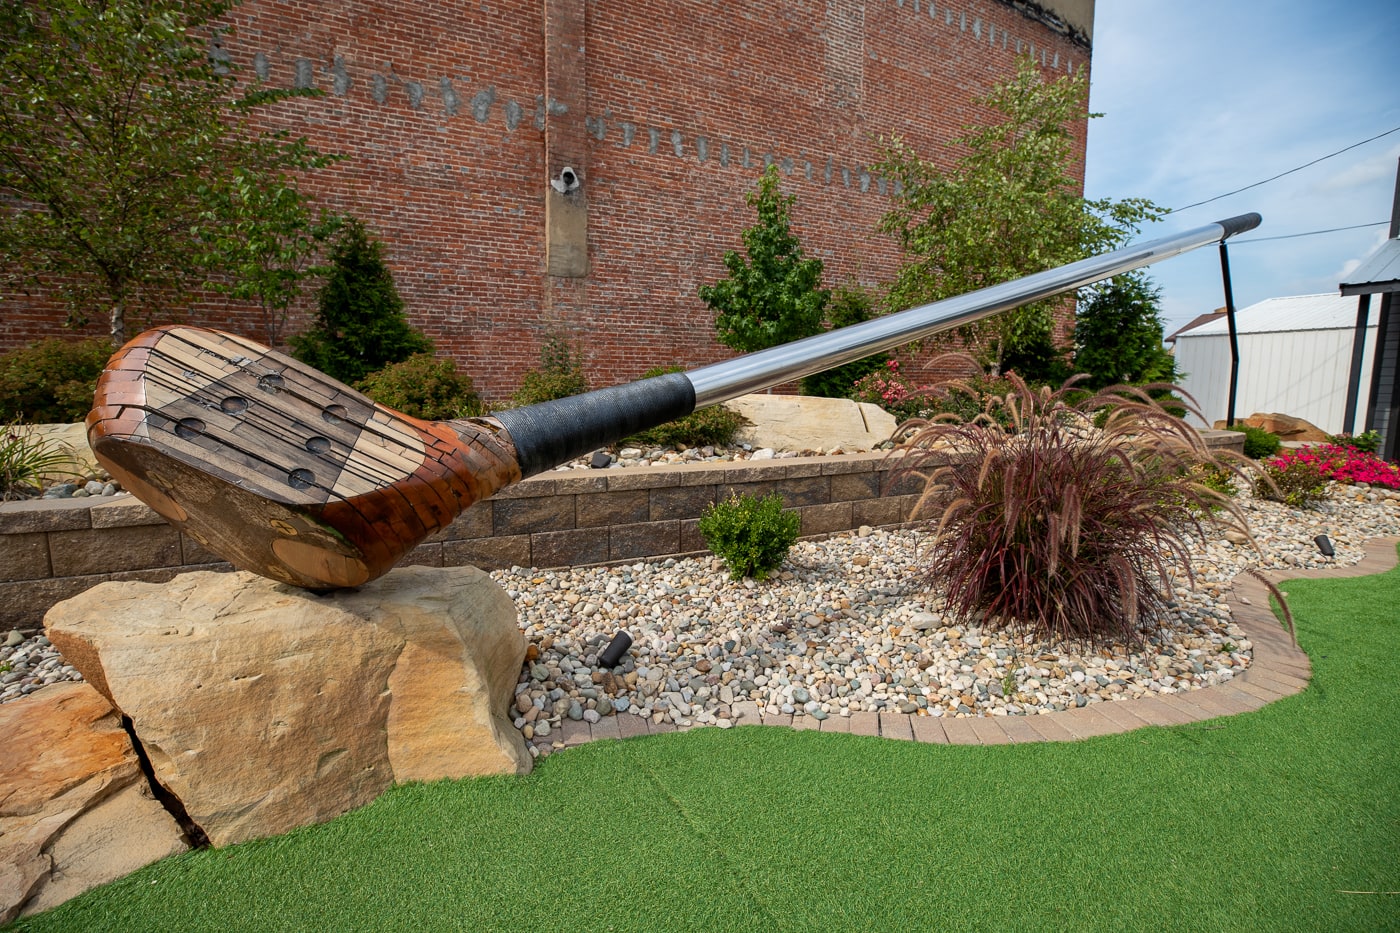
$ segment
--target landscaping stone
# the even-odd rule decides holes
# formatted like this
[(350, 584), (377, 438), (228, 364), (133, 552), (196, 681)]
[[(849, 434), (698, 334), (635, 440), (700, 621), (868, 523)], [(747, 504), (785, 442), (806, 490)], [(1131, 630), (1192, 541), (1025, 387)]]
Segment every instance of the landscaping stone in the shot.
[[(864, 528), (823, 540), (798, 542), (774, 579), (731, 581), (707, 558), (545, 571), (520, 568), (493, 573), (520, 607), (522, 627), (541, 656), (519, 685), (533, 697), (552, 697), (541, 718), (557, 726), (572, 700), (604, 673), (612, 677), (614, 713), (626, 717), (711, 715), (745, 702), (775, 717), (798, 712), (815, 718), (882, 711), (925, 718), (1036, 717), (1048, 712), (1192, 691), (1233, 681), (1250, 666), (1254, 645), (1232, 620), (1225, 597), (1236, 574), (1245, 567), (1312, 568), (1360, 560), (1365, 539), (1400, 533), (1400, 492), (1332, 485), (1333, 498), (1310, 510), (1296, 510), (1243, 493), (1238, 497), (1260, 550), (1220, 531), (1193, 542), (1192, 577), (1177, 567), (1171, 583), (1172, 610), (1164, 626), (1145, 632), (1143, 645), (1086, 649), (953, 623), (937, 594), (918, 586), (920, 552), (928, 538), (916, 531)], [(594, 666), (600, 645), (624, 626), (635, 641), (617, 668), (604, 672)], [(1326, 532), (1337, 546), (1337, 558), (1323, 558), (1311, 539)], [(593, 605), (588, 617), (573, 611), (581, 605)], [(685, 698), (679, 688), (692, 684), (693, 695)]]
[(893, 436), (897, 419), (877, 406), (845, 399), (759, 394), (750, 394), (725, 403), (752, 423), (740, 429), (736, 439), (754, 447), (781, 450), (831, 449), (870, 450)]
[(5, 736), (6, 754), (0, 758), (0, 923), (56, 905), (92, 887), (111, 881), (154, 861), (188, 848), (174, 819), (151, 796), (128, 737), (110, 703), (88, 684), (61, 684), (41, 689), (23, 700), (0, 706), (0, 735)]
[(525, 653), (513, 607), (500, 588), (475, 568), (400, 568), (359, 589), (320, 596), (246, 573), (189, 573), (166, 584), (106, 583), (55, 606), (46, 617), (47, 632), (59, 650), (120, 712), (130, 717), (160, 782), (174, 794), (214, 845), (222, 846), (326, 820), (371, 801), (393, 782), (529, 771), (532, 759), (508, 716)]

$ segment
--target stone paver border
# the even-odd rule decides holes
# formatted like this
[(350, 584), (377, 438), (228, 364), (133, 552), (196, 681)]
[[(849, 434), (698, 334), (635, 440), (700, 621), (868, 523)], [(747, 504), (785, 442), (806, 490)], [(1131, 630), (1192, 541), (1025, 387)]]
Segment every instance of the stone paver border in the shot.
[[(820, 722), (808, 716), (766, 715), (752, 701), (733, 704), (736, 725), (766, 725), (942, 744), (991, 745), (1078, 740), (1151, 726), (1178, 725), (1251, 711), (1304, 690), (1311, 676), (1310, 658), (1291, 639), (1270, 608), (1268, 590), (1260, 580), (1243, 573), (1237, 576), (1227, 599), (1235, 622), (1245, 631), (1253, 645), (1253, 661), (1248, 669), (1228, 682), (1188, 692), (1098, 703), (1075, 709), (1032, 716), (938, 718), (891, 712), (853, 712), (849, 717), (833, 716)], [(608, 717), (591, 726), (587, 722), (564, 720), (557, 743), (570, 747), (594, 740), (623, 738), (709, 727), (681, 727), (669, 722), (656, 723), (634, 715)], [(1356, 564), (1311, 570), (1265, 572), (1274, 584), (1286, 579), (1359, 577), (1384, 572), (1396, 567), (1398, 536), (1368, 540), (1364, 558)]]

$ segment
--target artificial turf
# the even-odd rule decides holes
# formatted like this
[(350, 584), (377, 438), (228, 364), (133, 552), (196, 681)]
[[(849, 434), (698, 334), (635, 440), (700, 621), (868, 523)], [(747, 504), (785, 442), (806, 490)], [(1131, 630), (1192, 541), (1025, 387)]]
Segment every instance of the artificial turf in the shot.
[(1399, 568), (1370, 578), (1294, 581), (1284, 586), (1315, 673), (1306, 691), (1249, 714), (1171, 728), (1151, 728), (1074, 743), (987, 747), (943, 746), (772, 728), (710, 729), (584, 746), (543, 761), (529, 777), (476, 779), (397, 787), (358, 812), (277, 838), (171, 858), (16, 925), (22, 930), (508, 930), (512, 931), (673, 930), (1400, 930), (1400, 572)]

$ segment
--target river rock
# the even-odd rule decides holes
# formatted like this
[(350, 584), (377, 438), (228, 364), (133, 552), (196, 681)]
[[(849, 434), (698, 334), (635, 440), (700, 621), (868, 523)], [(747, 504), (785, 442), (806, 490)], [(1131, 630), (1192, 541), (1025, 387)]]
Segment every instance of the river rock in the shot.
[(176, 821), (150, 794), (131, 743), (110, 703), (88, 684), (72, 683), (49, 686), (22, 700), (0, 706), (0, 734), (5, 737), (7, 753), (0, 757), (0, 923), (52, 907), (90, 888), (119, 878), (156, 860), (188, 849)]
[(474, 568), (402, 567), (363, 587), (321, 596), (246, 573), (186, 573), (165, 584), (107, 582), (53, 607), (45, 618), (48, 636), (66, 659), (122, 713), (129, 717), (161, 784), (177, 797), (214, 846), (222, 846), (326, 820), (369, 802), (393, 783), (529, 771), (532, 760), (508, 716), (526, 648), (510, 599), (486, 574)]

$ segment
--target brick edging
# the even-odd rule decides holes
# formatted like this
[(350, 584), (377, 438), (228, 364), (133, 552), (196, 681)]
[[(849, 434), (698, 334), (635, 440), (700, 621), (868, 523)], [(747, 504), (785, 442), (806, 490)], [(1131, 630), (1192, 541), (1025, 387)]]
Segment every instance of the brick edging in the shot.
[[(1233, 620), (1245, 631), (1253, 645), (1253, 660), (1248, 669), (1228, 682), (1181, 693), (1103, 702), (1075, 709), (1032, 716), (941, 718), (892, 712), (855, 712), (848, 717), (832, 716), (820, 722), (809, 716), (767, 715), (752, 701), (733, 704), (738, 725), (761, 725), (844, 733), (941, 744), (992, 745), (1052, 741), (1072, 741), (1153, 726), (1177, 725), (1252, 711), (1306, 688), (1312, 670), (1308, 655), (1293, 645), (1288, 633), (1270, 609), (1266, 585), (1247, 573), (1238, 574), (1227, 597)], [(563, 720), (557, 742), (568, 748), (591, 741), (681, 731), (708, 726), (681, 727), (669, 722), (655, 723), (633, 714), (608, 717), (591, 726), (585, 721)], [(1356, 564), (1312, 570), (1264, 573), (1275, 584), (1287, 579), (1359, 577), (1387, 571), (1396, 566), (1398, 536), (1368, 540), (1363, 560)]]

